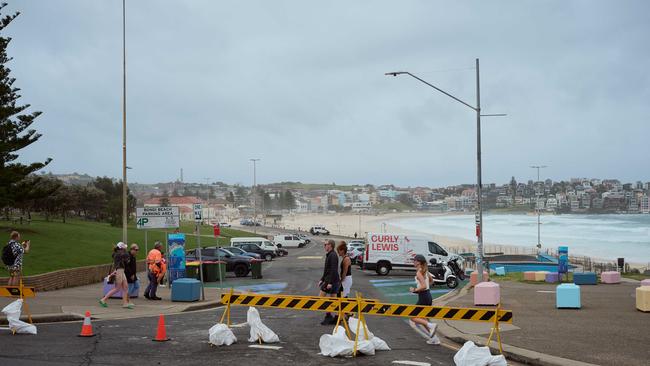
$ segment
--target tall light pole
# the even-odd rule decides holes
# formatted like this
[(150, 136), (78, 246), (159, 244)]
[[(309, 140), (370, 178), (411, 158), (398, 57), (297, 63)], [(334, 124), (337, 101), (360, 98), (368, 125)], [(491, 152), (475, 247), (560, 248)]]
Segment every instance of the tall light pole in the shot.
[(477, 57), (476, 62), (476, 107), (473, 106), (409, 72), (402, 71), (385, 73), (386, 76), (408, 75), (442, 93), (460, 103), (468, 107), (476, 112), (477, 142), (477, 207), (478, 213), (476, 226), (478, 259), (477, 264), (478, 278), (478, 282), (482, 282), (483, 278), (483, 230), (482, 199), (482, 183), (481, 160), (481, 117), (504, 116), (507, 114), (481, 114), (480, 99), (479, 59)]
[[(540, 214), (541, 216), (540, 208), (538, 207), (538, 203), (540, 194), (537, 194), (537, 200), (535, 204), (536, 209), (537, 213), (537, 237), (538, 239), (537, 248), (541, 250), (540, 228), (541, 226), (541, 219)], [(535, 166), (530, 166), (530, 168), (537, 169), (537, 181), (539, 184), (540, 180), (540, 169), (547, 168), (547, 166), (545, 165), (533, 165)]]
[(122, 223), (122, 242), (127, 243), (127, 226), (128, 220), (127, 216), (128, 212), (127, 186), (127, 170), (126, 139), (126, 59), (125, 36), (125, 0), (123, 0), (122, 8), (123, 32), (123, 84), (122, 107), (122, 133), (122, 142), (123, 164), (123, 177), (122, 194), (123, 198)]
[(248, 159), (253, 162), (253, 196), (254, 216), (253, 221), (254, 233), (256, 233), (257, 221), (257, 211), (256, 198), (257, 194), (256, 189), (256, 163), (261, 159), (257, 158)]
[(208, 186), (207, 199), (207, 210), (208, 214), (207, 221), (209, 225), (211, 223), (210, 218), (210, 210), (211, 210), (209, 205), (210, 203), (210, 187), (209, 182), (210, 178), (208, 177), (204, 178), (202, 178), (206, 180), (206, 185)]

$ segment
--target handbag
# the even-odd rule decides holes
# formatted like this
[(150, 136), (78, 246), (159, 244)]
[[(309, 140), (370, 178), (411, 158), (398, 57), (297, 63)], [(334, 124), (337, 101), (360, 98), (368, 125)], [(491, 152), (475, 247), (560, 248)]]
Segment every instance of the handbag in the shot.
[(116, 272), (113, 267), (112, 265), (111, 268), (106, 278), (107, 278), (107, 283), (110, 284), (114, 284), (116, 276)]

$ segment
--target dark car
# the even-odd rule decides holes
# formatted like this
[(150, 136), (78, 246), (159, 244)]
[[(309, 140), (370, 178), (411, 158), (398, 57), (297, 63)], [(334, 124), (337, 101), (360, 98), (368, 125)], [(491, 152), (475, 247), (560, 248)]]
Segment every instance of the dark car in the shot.
[(247, 252), (242, 249), (237, 247), (232, 246), (230, 247), (223, 247), (223, 249), (228, 251), (236, 255), (238, 255), (245, 256), (257, 259), (261, 259), (261, 255), (260, 255), (256, 253)]
[(259, 254), (264, 260), (269, 261), (276, 257), (276, 253), (272, 250), (268, 250), (264, 249), (257, 244), (251, 243), (241, 242), (243, 243), (233, 243), (233, 246), (237, 247), (247, 252)]
[[(226, 272), (233, 272), (238, 277), (246, 277), (250, 271), (252, 258), (247, 256), (240, 256), (221, 248), (217, 252), (217, 248), (203, 248), (201, 251), (201, 259), (204, 261), (215, 261), (220, 260), (226, 262)], [(186, 261), (193, 261), (198, 260), (198, 257), (195, 248), (186, 252)]]

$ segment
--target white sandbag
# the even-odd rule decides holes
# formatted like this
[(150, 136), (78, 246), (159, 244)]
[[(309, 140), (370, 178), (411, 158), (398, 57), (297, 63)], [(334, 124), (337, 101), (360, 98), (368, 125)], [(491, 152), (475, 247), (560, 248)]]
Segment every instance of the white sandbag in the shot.
[(20, 320), (20, 318), (23, 301), (22, 299), (18, 299), (7, 305), (2, 311), (6, 315), (8, 322), (9, 328), (16, 333), (21, 334), (37, 334), (37, 329), (35, 325), (31, 324), (25, 322)]
[(467, 341), (459, 351), (455, 354), (454, 359), (456, 366), (507, 366), (507, 364), (504, 355), (492, 356), (488, 347), (482, 347), (476, 346), (472, 341)]
[[(354, 341), (348, 339), (345, 329), (339, 325), (333, 334), (325, 334), (321, 336), (319, 343), (320, 350), (322, 355), (331, 357), (344, 356), (352, 356), (354, 349)], [(357, 347), (358, 352), (368, 355), (375, 355), (375, 350), (374, 346), (371, 341), (362, 340), (364, 341), (359, 340)]]
[[(369, 330), (367, 326), (366, 327), (368, 339), (374, 346), (375, 350), (383, 351), (387, 351), (391, 350), (390, 348), (384, 340), (376, 336)], [(355, 317), (350, 317), (348, 320), (348, 324), (350, 328), (351, 332), (356, 334), (356, 332), (358, 321)], [(359, 330), (359, 340), (365, 340), (366, 333), (365, 332), (362, 325), (360, 325)]]
[(250, 335), (249, 342), (258, 342), (259, 338), (265, 343), (275, 343), (279, 342), (279, 337), (272, 330), (262, 323), (261, 318), (258, 311), (253, 307), (249, 307), (247, 314), (247, 322), (250, 328)]
[(237, 340), (231, 329), (225, 324), (220, 323), (215, 325), (209, 329), (209, 343), (216, 346), (226, 345), (228, 346), (236, 342)]

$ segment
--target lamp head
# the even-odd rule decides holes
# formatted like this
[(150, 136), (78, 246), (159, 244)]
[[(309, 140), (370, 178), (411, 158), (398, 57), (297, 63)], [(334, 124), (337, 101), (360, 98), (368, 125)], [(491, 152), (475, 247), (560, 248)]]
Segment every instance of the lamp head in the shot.
[(398, 71), (400, 72), (390, 72), (384, 74), (387, 76), (395, 76), (403, 74), (406, 74), (406, 72)]

